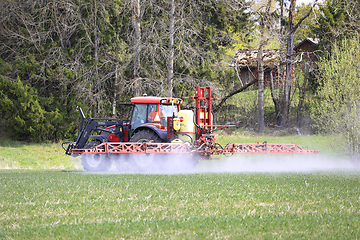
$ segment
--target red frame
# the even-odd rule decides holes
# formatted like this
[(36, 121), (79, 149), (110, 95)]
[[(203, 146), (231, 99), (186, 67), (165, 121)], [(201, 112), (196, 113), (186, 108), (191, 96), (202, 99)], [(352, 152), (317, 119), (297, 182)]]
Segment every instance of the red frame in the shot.
[(74, 154), (148, 154), (196, 154), (202, 159), (210, 159), (210, 155), (221, 155), (244, 154), (317, 154), (319, 150), (307, 150), (295, 144), (269, 144), (265, 143), (261, 144), (229, 144), (223, 148), (216, 144), (212, 144), (212, 140), (203, 143), (200, 147), (193, 149), (190, 148), (188, 144), (182, 143), (158, 143), (148, 142), (150, 143), (124, 142), (113, 143), (109, 142), (103, 143), (92, 149), (71, 149), (69, 153)]
[[(212, 114), (211, 116), (212, 106), (211, 101), (217, 99), (211, 97), (212, 94), (211, 87), (196, 87), (196, 94), (191, 98), (195, 100), (196, 122), (198, 126), (202, 125), (205, 129), (208, 128), (213, 127), (212, 124)], [(199, 139), (202, 135), (202, 130), (201, 132), (199, 128), (196, 135), (196, 139)], [(201, 115), (203, 115), (203, 119), (201, 119)], [(207, 96), (204, 95), (207, 93)]]

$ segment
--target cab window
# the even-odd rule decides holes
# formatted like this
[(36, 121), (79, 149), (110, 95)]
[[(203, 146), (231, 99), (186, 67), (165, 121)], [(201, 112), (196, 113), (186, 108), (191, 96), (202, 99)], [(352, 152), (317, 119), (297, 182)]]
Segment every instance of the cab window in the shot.
[(139, 126), (145, 123), (146, 122), (147, 110), (147, 104), (135, 104), (131, 120), (131, 124), (133, 129), (134, 129)]
[(157, 104), (148, 104), (148, 122), (160, 122), (160, 116), (158, 112), (157, 111)]
[(175, 116), (179, 115), (178, 114), (178, 105), (160, 105), (160, 111), (166, 114), (166, 116), (172, 117), (174, 113)]

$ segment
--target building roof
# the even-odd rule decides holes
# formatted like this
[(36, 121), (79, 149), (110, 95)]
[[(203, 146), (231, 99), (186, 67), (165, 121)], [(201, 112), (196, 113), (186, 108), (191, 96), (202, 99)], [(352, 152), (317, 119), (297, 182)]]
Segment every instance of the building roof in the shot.
[[(247, 49), (237, 49), (232, 60), (230, 64), (230, 66), (237, 66), (241, 67), (250, 66), (257, 66), (257, 59), (258, 49), (253, 50)], [(279, 55), (279, 50), (271, 49), (264, 49), (263, 52), (263, 61), (265, 66), (275, 66), (279, 64), (280, 54)]]
[(304, 44), (307, 42), (311, 44), (311, 45), (315, 45), (319, 43), (319, 40), (310, 38), (305, 38), (305, 39), (295, 46), (294, 49), (295, 50), (299, 48)]
[[(241, 67), (245, 67), (249, 66), (252, 67), (257, 66), (257, 57), (258, 49), (251, 50), (249, 49), (237, 49), (231, 61), (230, 66), (232, 67), (236, 66)], [(264, 66), (269, 67), (271, 67), (279, 65), (280, 61), (280, 51), (276, 49), (264, 49), (263, 52), (263, 58)], [(310, 38), (305, 38), (305, 39), (295, 46), (294, 49), (295, 50), (299, 48), (304, 44), (308, 42), (308, 43), (312, 45), (317, 44), (320, 42), (318, 40)]]
[(294, 49), (296, 49), (306, 42), (309, 42), (310, 44), (314, 44), (314, 45), (319, 43), (319, 40), (310, 38), (305, 38), (305, 39), (295, 46)]

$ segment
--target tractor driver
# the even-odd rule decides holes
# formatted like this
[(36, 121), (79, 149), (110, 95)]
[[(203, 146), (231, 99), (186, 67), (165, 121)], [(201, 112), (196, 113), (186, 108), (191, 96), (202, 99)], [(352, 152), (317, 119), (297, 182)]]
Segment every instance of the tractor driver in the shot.
[(164, 111), (160, 111), (160, 116), (159, 113), (157, 110), (157, 105), (155, 104), (150, 104), (149, 107), (149, 113), (150, 111), (148, 118), (149, 121), (154, 122), (160, 122), (161, 117), (166, 116), (167, 116), (165, 112)]

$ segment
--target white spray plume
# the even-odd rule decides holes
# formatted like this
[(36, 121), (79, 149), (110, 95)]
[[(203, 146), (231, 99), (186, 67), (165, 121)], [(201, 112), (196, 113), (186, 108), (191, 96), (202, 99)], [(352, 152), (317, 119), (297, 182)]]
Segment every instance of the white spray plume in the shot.
[[(190, 155), (185, 154), (181, 155), (165, 154), (157, 155), (154, 162), (144, 169), (140, 170), (130, 164), (119, 171), (113, 166), (108, 173), (112, 174), (117, 173), (127, 173), (164, 174), (181, 174), (204, 173), (281, 173), (290, 172), (299, 173), (329, 171), (360, 171), (359, 167), (355, 166), (348, 158), (336, 158), (317, 154), (260, 154), (236, 155), (218, 160), (206, 160), (200, 161), (195, 167), (194, 160)], [(117, 161), (114, 157), (112, 161)]]
[(213, 161), (207, 164), (205, 163), (199, 164), (197, 171), (202, 172), (260, 172), (264, 173), (273, 172), (304, 172), (325, 171), (348, 170), (356, 170), (357, 168), (347, 159), (337, 159), (320, 155), (306, 154), (288, 154), (275, 155), (267, 154), (253, 154), (251, 155), (238, 155), (230, 157), (227, 159), (222, 159), (217, 162)]

